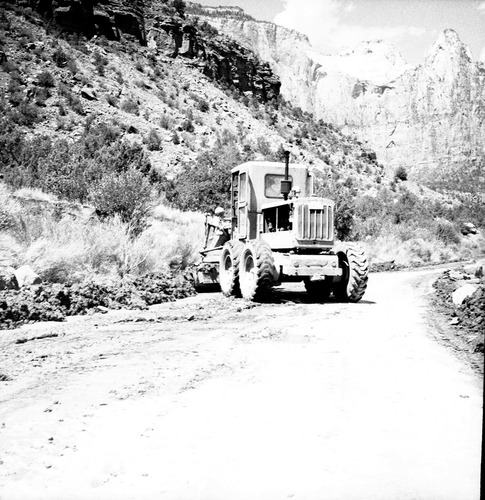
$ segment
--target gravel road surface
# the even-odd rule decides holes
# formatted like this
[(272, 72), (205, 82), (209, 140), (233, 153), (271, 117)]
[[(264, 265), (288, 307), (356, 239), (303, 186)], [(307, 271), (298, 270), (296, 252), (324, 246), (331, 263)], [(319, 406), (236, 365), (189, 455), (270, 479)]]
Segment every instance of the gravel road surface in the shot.
[(300, 284), (278, 289), (271, 304), (250, 304), (211, 293), (151, 307), (148, 311), (117, 311), (85, 317), (71, 317), (67, 322), (30, 325), (0, 334), (0, 372), (11, 380), (0, 382), (0, 499), (91, 499), (270, 500), (274, 499), (479, 500), (483, 389), (481, 377), (458, 355), (437, 338), (435, 316), (428, 312), (428, 295), (439, 270), (372, 274), (365, 298), (358, 304), (310, 303)]

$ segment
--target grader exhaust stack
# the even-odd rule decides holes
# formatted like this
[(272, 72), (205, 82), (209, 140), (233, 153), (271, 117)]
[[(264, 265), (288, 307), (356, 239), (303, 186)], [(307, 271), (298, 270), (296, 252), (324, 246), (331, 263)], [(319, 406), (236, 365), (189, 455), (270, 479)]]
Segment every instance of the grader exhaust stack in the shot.
[(292, 188), (292, 182), (289, 178), (289, 158), (290, 154), (289, 150), (284, 152), (285, 160), (285, 176), (284, 180), (281, 181), (281, 193), (285, 199), (283, 200), (287, 200)]

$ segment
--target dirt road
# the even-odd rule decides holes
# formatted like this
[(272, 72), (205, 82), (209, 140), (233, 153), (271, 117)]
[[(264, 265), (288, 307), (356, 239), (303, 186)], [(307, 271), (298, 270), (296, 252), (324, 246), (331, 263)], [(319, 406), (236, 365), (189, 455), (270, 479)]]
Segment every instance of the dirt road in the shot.
[(0, 382), (0, 499), (249, 499), (404, 499), (478, 499), (481, 451), (482, 389), (480, 377), (434, 337), (434, 327), (426, 313), (426, 295), (436, 271), (373, 274), (365, 299), (357, 304), (309, 303), (300, 285), (278, 292), (274, 303), (253, 306), (215, 294), (201, 295), (141, 312), (123, 311), (69, 319), (68, 323), (35, 325), (0, 334), (1, 369), (12, 381)]

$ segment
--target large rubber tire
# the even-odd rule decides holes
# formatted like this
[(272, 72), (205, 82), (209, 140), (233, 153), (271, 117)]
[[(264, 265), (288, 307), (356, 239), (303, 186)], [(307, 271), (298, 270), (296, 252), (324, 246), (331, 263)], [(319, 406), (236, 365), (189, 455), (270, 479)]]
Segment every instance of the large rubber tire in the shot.
[(263, 301), (268, 299), (271, 294), (272, 288), (275, 281), (276, 272), (274, 262), (273, 254), (270, 248), (265, 242), (258, 240), (253, 240), (246, 243), (242, 252), (240, 261), (239, 274), (240, 287), (242, 296), (245, 300), (252, 301)]
[(223, 247), (220, 259), (219, 272), (219, 281), (222, 293), (226, 296), (233, 296), (240, 297), (239, 272), (239, 264), (241, 253), (244, 247), (242, 242), (236, 240), (232, 240), (225, 243)]
[(348, 243), (350, 244), (343, 244), (337, 252), (340, 266), (343, 272), (341, 280), (334, 284), (334, 294), (337, 300), (345, 302), (358, 302), (363, 296), (367, 287), (369, 268), (367, 258), (363, 250), (356, 244)]
[(329, 297), (333, 286), (332, 279), (326, 278), (327, 279), (312, 281), (309, 279), (304, 279), (305, 288), (308, 294), (312, 299), (319, 300), (327, 300)]

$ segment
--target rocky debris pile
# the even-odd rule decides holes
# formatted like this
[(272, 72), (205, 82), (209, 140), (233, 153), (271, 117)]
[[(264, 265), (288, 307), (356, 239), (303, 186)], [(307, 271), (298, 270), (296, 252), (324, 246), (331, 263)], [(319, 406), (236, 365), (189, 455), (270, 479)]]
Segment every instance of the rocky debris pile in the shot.
[(485, 280), (482, 266), (472, 274), (467, 272), (463, 269), (457, 270), (447, 270), (434, 282), (433, 287), (435, 288), (438, 300), (438, 304), (442, 312), (451, 317), (450, 324), (461, 331), (466, 336), (475, 352), (484, 353), (483, 333), (485, 332)]
[(109, 309), (127, 308), (132, 309), (145, 309), (150, 305), (172, 301), (195, 294), (193, 281), (190, 276), (181, 274), (175, 275), (168, 273), (155, 273), (136, 278), (124, 278), (117, 282), (96, 283), (91, 281), (72, 284), (41, 284), (26, 286), (19, 290), (13, 289), (5, 289), (0, 292), (0, 329), (12, 328), (24, 323), (40, 321), (63, 321), (66, 316), (96, 312), (105, 312)]
[(392, 261), (372, 262), (370, 265), (370, 272), (376, 272), (397, 271), (402, 269), (405, 267), (401, 264), (397, 263), (393, 260)]

